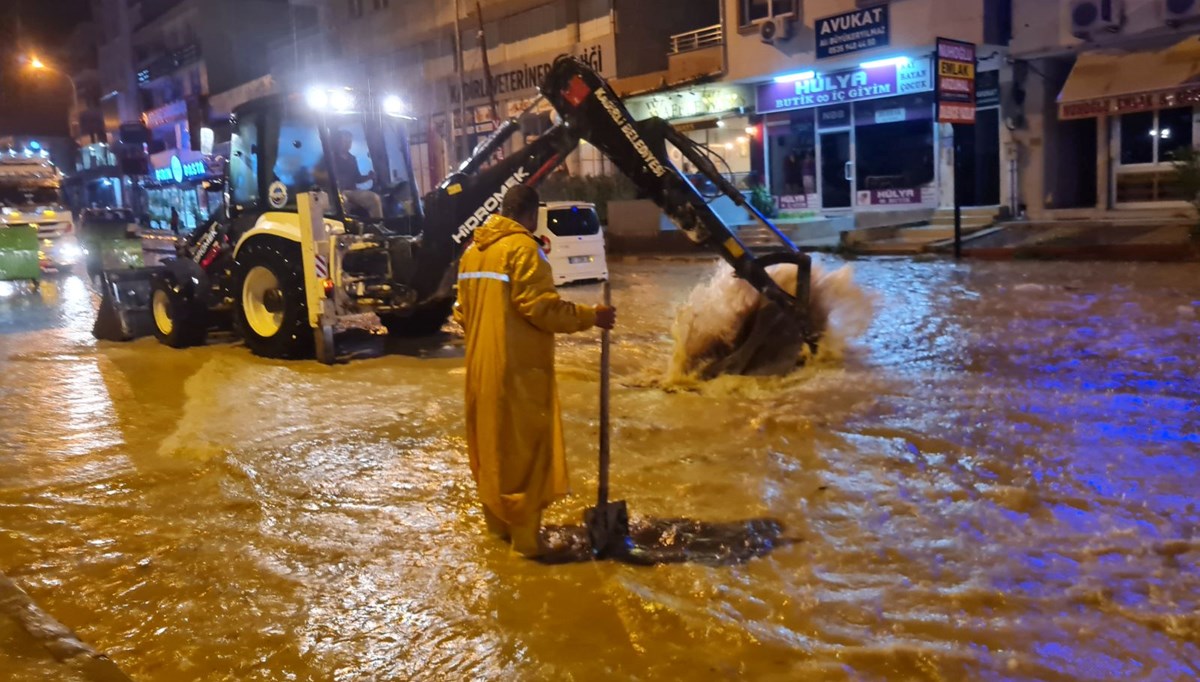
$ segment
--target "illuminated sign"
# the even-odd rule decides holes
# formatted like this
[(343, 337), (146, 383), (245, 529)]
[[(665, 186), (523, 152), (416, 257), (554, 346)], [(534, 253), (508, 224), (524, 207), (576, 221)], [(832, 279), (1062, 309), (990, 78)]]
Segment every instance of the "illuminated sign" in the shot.
[(944, 123), (971, 124), (975, 123), (976, 105), (976, 73), (975, 69), (976, 53), (975, 44), (939, 38), (937, 42), (938, 58), (938, 113), (937, 120)]
[(204, 176), (207, 172), (204, 162), (200, 160), (191, 161), (186, 163), (182, 162), (178, 156), (172, 156), (170, 162), (166, 167), (155, 169), (153, 178), (160, 182), (180, 182), (184, 180)]

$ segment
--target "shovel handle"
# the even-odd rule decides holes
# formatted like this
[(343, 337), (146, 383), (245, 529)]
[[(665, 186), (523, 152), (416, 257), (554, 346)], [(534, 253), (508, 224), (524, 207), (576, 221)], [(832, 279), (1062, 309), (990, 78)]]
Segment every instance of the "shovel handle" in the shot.
[[(601, 334), (600, 383), (599, 448), (599, 464), (598, 509), (603, 511), (608, 499), (610, 450), (609, 404), (610, 400), (610, 362), (611, 346), (610, 330), (604, 329)], [(601, 287), (604, 306), (611, 306), (611, 284), (606, 280)]]

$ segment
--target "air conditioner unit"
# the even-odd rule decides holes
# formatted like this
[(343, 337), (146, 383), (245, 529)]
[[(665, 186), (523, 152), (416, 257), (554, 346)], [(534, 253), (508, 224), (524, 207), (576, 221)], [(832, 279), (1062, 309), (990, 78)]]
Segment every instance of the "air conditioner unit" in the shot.
[(1200, 21), (1200, 0), (1162, 0), (1165, 20), (1168, 25), (1174, 27), (1187, 23)]
[(1069, 16), (1072, 33), (1075, 37), (1088, 40), (1104, 32), (1116, 32), (1120, 30), (1124, 20), (1124, 5), (1123, 0), (1070, 0), (1069, 7)]
[(759, 27), (760, 39), (765, 43), (770, 44), (774, 44), (778, 42), (785, 42), (792, 37), (793, 21), (793, 17), (787, 16), (785, 17), (772, 17), (762, 21)]

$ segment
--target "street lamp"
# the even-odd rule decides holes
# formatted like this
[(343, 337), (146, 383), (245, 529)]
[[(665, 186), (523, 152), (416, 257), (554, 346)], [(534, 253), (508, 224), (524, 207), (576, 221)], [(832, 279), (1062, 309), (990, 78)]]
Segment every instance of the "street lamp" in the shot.
[[(73, 77), (69, 74), (61, 70), (55, 68), (48, 65), (35, 55), (31, 55), (28, 60), (29, 67), (36, 71), (44, 71), (57, 74), (67, 79), (72, 89), (72, 94), (71, 109), (77, 111), (79, 108), (78, 93), (76, 84)], [(74, 126), (72, 126), (72, 133), (74, 133)]]

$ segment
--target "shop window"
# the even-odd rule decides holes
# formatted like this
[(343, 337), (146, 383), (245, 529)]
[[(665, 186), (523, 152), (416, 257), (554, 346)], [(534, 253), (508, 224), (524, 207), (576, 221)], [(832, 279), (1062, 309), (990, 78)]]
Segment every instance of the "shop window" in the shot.
[(1121, 117), (1120, 131), (1121, 135), (1121, 164), (1153, 163), (1155, 159), (1154, 149), (1155, 145), (1155, 138), (1152, 133), (1155, 128), (1155, 112), (1140, 112), (1131, 114), (1126, 114)]
[(771, 194), (779, 196), (803, 196), (816, 194), (816, 155), (814, 129), (814, 111), (810, 109), (769, 116), (766, 121), (767, 140), (769, 145), (770, 183)]
[(932, 95), (922, 94), (861, 102), (855, 105), (854, 121), (856, 126), (855, 163), (858, 190), (912, 189), (931, 184), (935, 177), (935, 158)]
[(739, 0), (739, 21), (741, 26), (749, 26), (772, 17), (790, 14), (795, 15), (795, 4), (798, 0)]
[(1158, 113), (1157, 139), (1158, 143), (1158, 161), (1163, 162), (1173, 161), (1177, 152), (1191, 147), (1193, 140), (1193, 110), (1189, 107), (1163, 110)]
[(856, 130), (856, 163), (858, 190), (875, 190), (905, 188), (918, 188), (932, 183), (934, 179), (935, 153), (932, 120), (917, 120), (873, 125), (859, 126)]
[(1191, 106), (1157, 111), (1123, 114), (1120, 119), (1120, 160), (1122, 165), (1170, 163), (1178, 151), (1193, 146), (1193, 111)]

